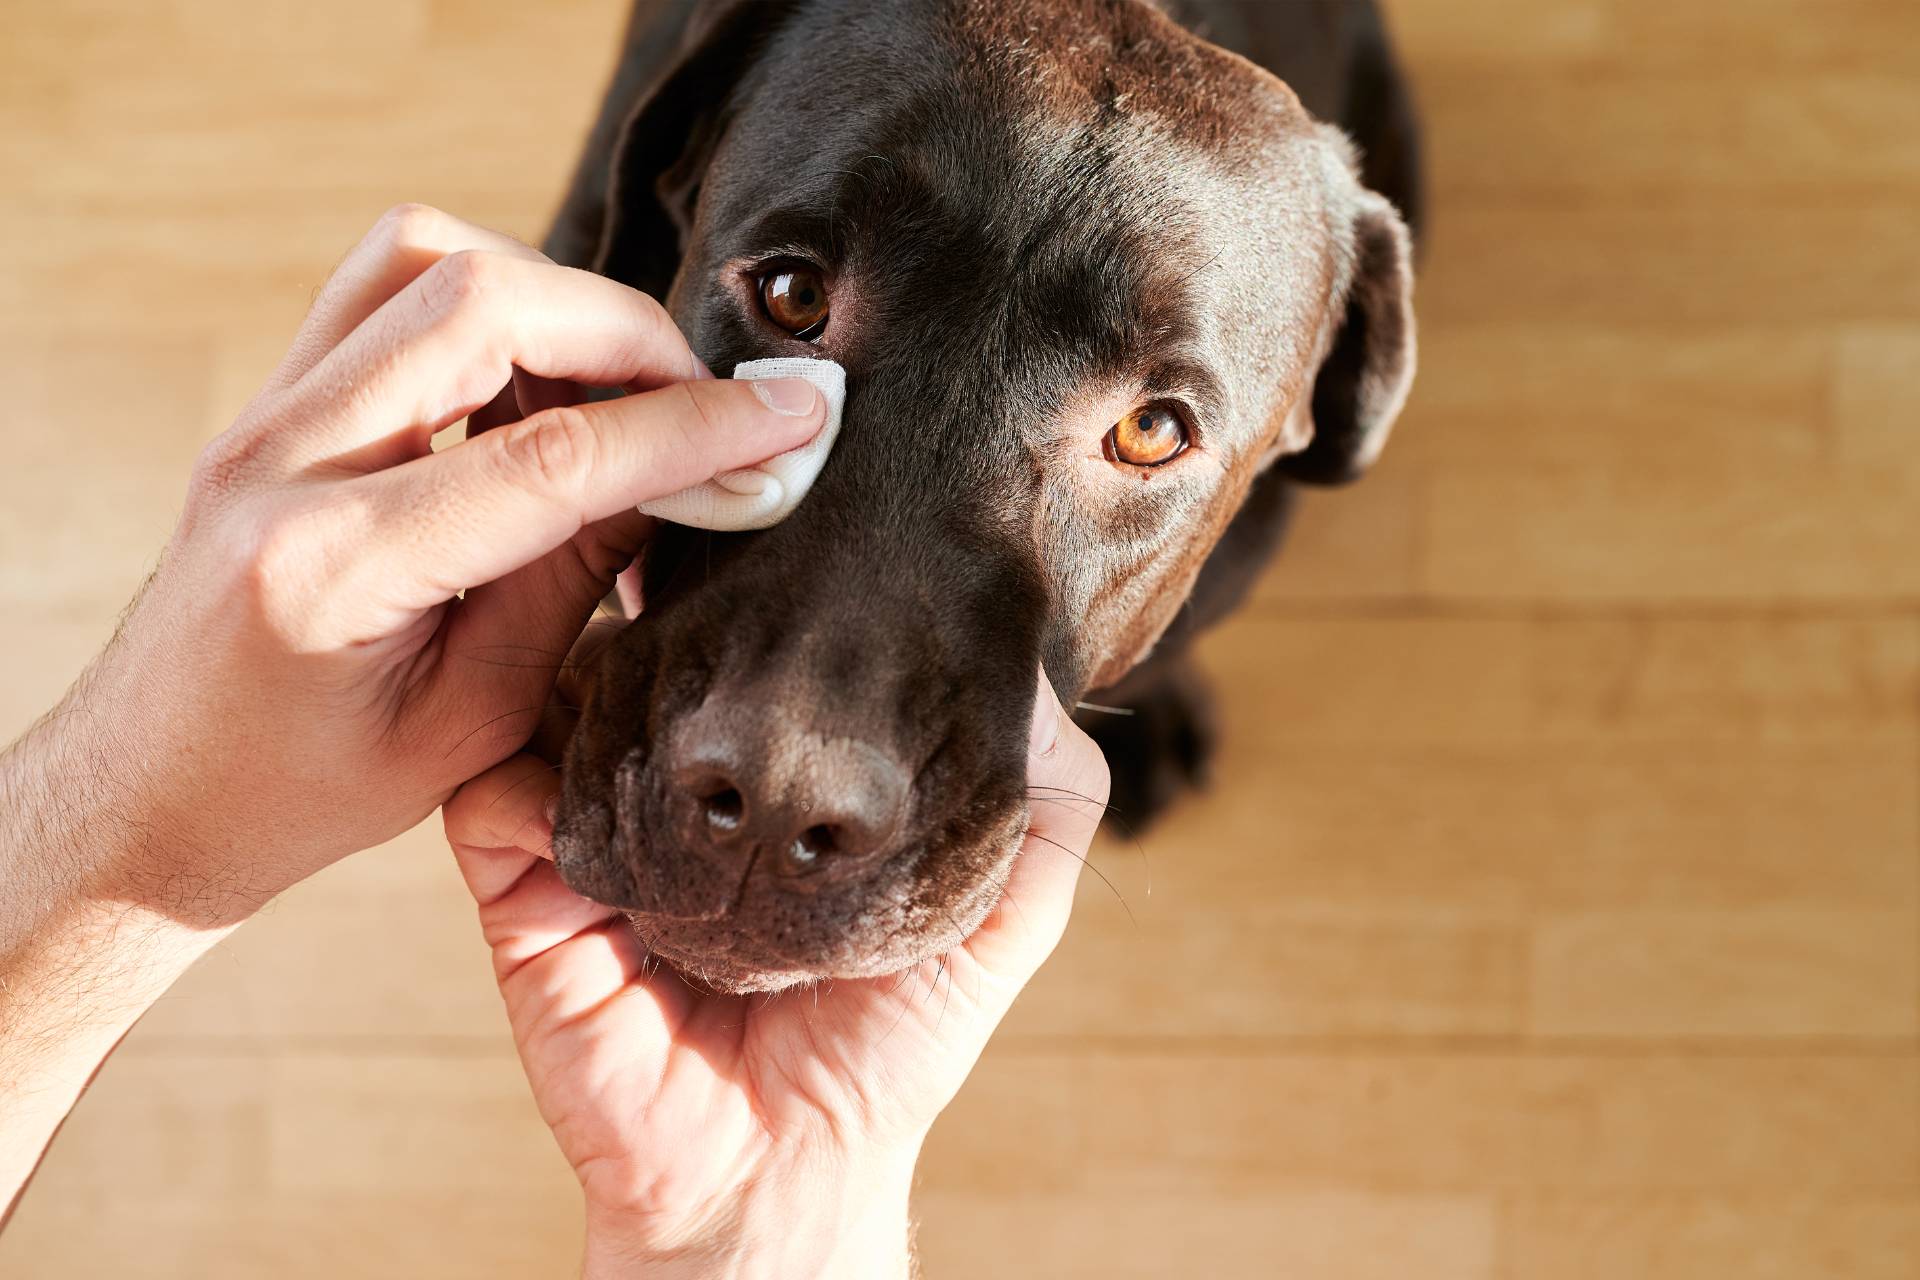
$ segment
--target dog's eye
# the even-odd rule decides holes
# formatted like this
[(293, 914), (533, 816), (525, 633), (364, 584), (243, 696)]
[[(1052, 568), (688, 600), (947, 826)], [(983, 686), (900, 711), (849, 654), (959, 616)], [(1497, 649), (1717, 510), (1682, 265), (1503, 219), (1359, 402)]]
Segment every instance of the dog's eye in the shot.
[(759, 295), (765, 314), (777, 326), (798, 338), (809, 341), (819, 336), (826, 326), (830, 310), (828, 293), (823, 276), (818, 270), (806, 266), (772, 270), (760, 278)]
[(1190, 442), (1186, 425), (1174, 410), (1164, 405), (1150, 405), (1134, 411), (1114, 425), (1106, 437), (1106, 451), (1111, 459), (1134, 466), (1147, 467), (1158, 466), (1170, 461), (1186, 450)]

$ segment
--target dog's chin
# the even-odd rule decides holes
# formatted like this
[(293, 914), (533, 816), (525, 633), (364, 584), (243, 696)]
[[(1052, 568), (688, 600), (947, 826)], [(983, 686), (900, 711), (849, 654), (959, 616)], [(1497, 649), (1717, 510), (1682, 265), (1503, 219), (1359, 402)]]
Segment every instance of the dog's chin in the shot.
[(856, 979), (878, 977), (904, 969), (916, 962), (908, 955), (896, 961), (876, 957), (871, 965), (805, 964), (778, 957), (759, 946), (733, 922), (693, 922), (641, 912), (627, 912), (632, 927), (650, 956), (659, 958), (694, 985), (725, 995), (770, 993), (829, 979)]
[[(770, 993), (825, 980), (854, 981), (892, 977), (944, 954), (963, 943), (997, 905), (1011, 852), (951, 903), (883, 901), (868, 904), (848, 926), (801, 939), (748, 911), (716, 919), (693, 919), (628, 908), (626, 915), (647, 953), (663, 961), (694, 984), (722, 994)], [(781, 937), (782, 947), (768, 945), (773, 937)]]
[[(696, 915), (674, 910), (635, 880), (634, 861), (620, 854), (610, 814), (603, 810), (563, 816), (555, 841), (558, 869), (576, 893), (623, 909), (648, 956), (664, 962), (694, 985), (723, 994), (769, 993), (828, 979), (853, 981), (891, 977), (952, 950), (975, 931), (999, 902), (1025, 823), (1024, 812), (1013, 814), (989, 840), (964, 852), (949, 850), (933, 860), (946, 869), (935, 886), (913, 870), (905, 870), (887, 886), (874, 886), (832, 906), (831, 914), (802, 921), (791, 914), (789, 900), (740, 901), (723, 913)], [(653, 844), (649, 871), (678, 880), (662, 863), (660, 846)], [(694, 864), (668, 855), (665, 861), (685, 871)]]

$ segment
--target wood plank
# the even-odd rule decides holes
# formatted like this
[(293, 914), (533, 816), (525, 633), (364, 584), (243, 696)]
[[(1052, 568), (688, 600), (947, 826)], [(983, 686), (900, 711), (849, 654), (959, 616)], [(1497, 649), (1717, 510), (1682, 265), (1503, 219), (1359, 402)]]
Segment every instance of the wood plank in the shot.
[(1852, 328), (1838, 335), (1833, 394), (1833, 417), (1837, 456), (1849, 463), (1897, 467), (1912, 463), (1920, 431), (1920, 327)]
[(1920, 191), (1920, 145), (1906, 125), (1920, 110), (1920, 79), (1911, 74), (1724, 65), (1651, 68), (1636, 62), (1623, 67), (1575, 71), (1537, 64), (1428, 69), (1421, 80), (1434, 156), (1433, 179), (1437, 193), (1479, 203), (1493, 197), (1584, 197), (1608, 202), (1631, 198), (1658, 202), (1675, 190), (1722, 190), (1745, 201), (1824, 196), (1837, 186), (1866, 191)]
[(1735, 67), (1792, 72), (1808, 69), (1896, 74), (1920, 71), (1920, 47), (1913, 10), (1904, 0), (1745, 0), (1736, 8), (1710, 4), (1677, 5), (1657, 0), (1476, 0), (1466, 4), (1437, 0), (1387, 0), (1386, 7), (1400, 44), (1418, 74), (1425, 68), (1546, 66), (1570, 71), (1594, 69), (1683, 69), (1697, 74)]
[[(1579, 326), (1452, 325), (1423, 334), (1416, 392), (1386, 454), (1394, 468), (1497, 469), (1541, 464), (1635, 472), (1654, 467), (1715, 468), (1734, 462), (1748, 468), (1797, 474), (1832, 455), (1829, 403), (1834, 393), (1834, 336), (1822, 330), (1779, 325), (1707, 329), (1642, 323), (1628, 327)], [(1900, 386), (1899, 365), (1874, 361), (1871, 349), (1859, 347), (1844, 373), (1852, 395), (1863, 399), (1877, 392), (1863, 381), (1875, 367), (1888, 371), (1878, 388)], [(1360, 496), (1374, 482), (1368, 477), (1350, 492)]]
[[(1920, 244), (1914, 236), (1920, 13), (1908, 0), (1387, 0), (1426, 115), (1436, 207), (1420, 291), (1424, 370), (1397, 440), (1363, 485), (1308, 497), (1283, 557), (1245, 616), (1203, 646), (1225, 719), (1217, 785), (1134, 845), (1107, 841), (1095, 856), (1134, 916), (1089, 875), (1069, 938), (933, 1138), (918, 1205), (931, 1274), (1593, 1280), (1597, 1277), (1909, 1280), (1920, 1252), (1920, 580), (1919, 576)], [(625, 0), (346, 0), (333, 6), (74, 0), (18, 14), (0, 57), (0, 298), (1, 423), (0, 736), (45, 708), (104, 637), (168, 531), (192, 452), (250, 396), (342, 251), (395, 199), (427, 199), (530, 238), (542, 230), (604, 80)], [(0, 1275), (285, 1276), (559, 1275), (577, 1256), (579, 1197), (524, 1095), (466, 897), (431, 824), (298, 889), (218, 951), (147, 1018), (83, 1103), (0, 1247)]]
[(293, 1195), (262, 1188), (173, 1205), (156, 1205), (122, 1194), (97, 1204), (57, 1203), (40, 1196), (28, 1198), (0, 1243), (0, 1270), (9, 1276), (138, 1277), (142, 1280), (206, 1280), (210, 1277), (273, 1277), (289, 1280), (420, 1280), (424, 1277), (560, 1277), (577, 1271), (580, 1243), (579, 1210), (573, 1195), (502, 1195), (455, 1188), (423, 1193), (373, 1187), (348, 1195)]
[(1241, 619), (1205, 643), (1206, 665), (1221, 690), (1225, 745), (1213, 792), (1188, 804), (1165, 830), (1101, 846), (1061, 954), (1008, 1022), (1009, 1037), (1648, 1035), (1912, 1036), (1920, 1003), (1920, 865), (1919, 632), (1904, 621), (1479, 619)]
[(1228, 740), (1272, 746), (1322, 746), (1335, 743), (1444, 746), (1681, 742), (1727, 746), (1758, 743), (1911, 741), (1920, 731), (1920, 632), (1905, 618), (1829, 618), (1756, 615), (1636, 616), (1452, 616), (1418, 613), (1401, 616), (1241, 617), (1206, 640), (1202, 661), (1224, 695), (1219, 700)]
[(373, 1184), (415, 1194), (442, 1194), (453, 1189), (509, 1196), (531, 1190), (579, 1193), (550, 1133), (535, 1111), (517, 1058), (504, 1031), (487, 1051), (457, 1056), (437, 1053), (288, 1054), (273, 1060), (265, 1152), (267, 1176), (283, 1195), (353, 1195)]
[(1640, 1280), (1695, 1280), (1709, 1276), (1740, 1276), (1748, 1280), (1911, 1280), (1920, 1251), (1920, 1204), (1913, 1197), (1868, 1195), (1840, 1198), (1799, 1195), (1756, 1197), (1626, 1195), (1590, 1198), (1518, 1197), (1507, 1214), (1512, 1276), (1552, 1276), (1562, 1280), (1607, 1280), (1628, 1275)]
[(1911, 236), (1913, 196), (1859, 191), (1758, 200), (1733, 209), (1723, 195), (1685, 185), (1655, 196), (1521, 200), (1491, 196), (1456, 200), (1438, 215), (1419, 290), (1420, 323), (1430, 329), (1455, 323), (1527, 325), (1743, 325), (1765, 320), (1810, 323), (1911, 323), (1920, 317), (1920, 241)]
[(5, 501), (0, 503), (0, 602), (10, 610), (110, 624), (151, 569), (176, 519), (191, 463), (204, 439), (210, 346), (192, 333), (129, 331), (123, 314), (120, 325), (92, 332), (45, 335), (12, 323), (0, 330), (0, 383), (8, 388), (8, 411), (0, 420), (0, 444), (9, 459)]
[(1391, 444), (1386, 457), (1359, 485), (1338, 490), (1303, 491), (1281, 550), (1255, 589), (1257, 599), (1346, 604), (1407, 597), (1416, 593), (1424, 519), (1423, 475), (1395, 458)]
[(1875, 911), (1857, 908), (1841, 912), (1798, 909), (1761, 912), (1639, 910), (1544, 912), (1534, 918), (1527, 974), (1527, 1028), (1535, 1035), (1676, 1036), (1755, 1035), (1913, 1038), (1920, 1035), (1920, 923), (1913, 910)]
[(195, 1044), (332, 1046), (454, 1048), (498, 1044), (507, 1027), (471, 901), (455, 870), (436, 816), (392, 843), (344, 862), (282, 895), (264, 916), (215, 948), (143, 1020), (141, 1032), (152, 1045), (191, 1049)]
[[(992, 1051), (934, 1132), (922, 1170), (928, 1190), (1019, 1196), (1066, 1193), (1123, 1204), (1168, 1193), (1195, 1196), (1360, 1187), (1379, 1192), (1484, 1193), (1490, 1190), (1592, 1196), (1628, 1192), (1802, 1195), (1920, 1195), (1920, 1053), (1848, 1057), (1797, 1053), (1534, 1055), (1487, 1051), (1267, 1055)], [(1008, 1158), (1008, 1134), (1020, 1134), (1018, 1159)]]
[[(1025, 1277), (1067, 1280), (1159, 1280), (1170, 1275), (1310, 1277), (1315, 1280), (1493, 1280), (1496, 1271), (1496, 1207), (1489, 1198), (1434, 1195), (1379, 1195), (1332, 1191), (1252, 1196), (1164, 1195), (1119, 1204), (1075, 1195), (1010, 1197), (987, 1194), (926, 1193), (917, 1203), (920, 1254), (928, 1275)], [(1016, 1256), (1006, 1248), (1009, 1239), (1022, 1242)]]
[(1793, 474), (1752, 474), (1733, 463), (1678, 472), (1652, 467), (1637, 471), (1592, 470), (1572, 466), (1449, 470), (1430, 478), (1428, 535), (1420, 585), (1435, 598), (1635, 603), (1664, 601), (1770, 603), (1805, 600), (1839, 604), (1920, 597), (1920, 465), (1840, 464)]

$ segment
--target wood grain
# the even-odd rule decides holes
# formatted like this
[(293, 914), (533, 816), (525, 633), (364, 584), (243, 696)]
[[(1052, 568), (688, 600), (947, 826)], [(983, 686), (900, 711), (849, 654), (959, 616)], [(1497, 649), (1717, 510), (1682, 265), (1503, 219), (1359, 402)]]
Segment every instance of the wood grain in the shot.
[[(1435, 211), (1420, 292), (1424, 370), (1385, 462), (1357, 488), (1310, 495), (1285, 554), (1241, 617), (1201, 645), (1226, 742), (1212, 790), (1139, 839), (1102, 842), (1068, 937), (931, 1141), (917, 1200), (930, 1275), (1478, 1280), (1906, 1280), (1920, 1272), (1920, 190), (1920, 12), (1907, 0), (1398, 0), (1390, 5), (1429, 123)], [(537, 237), (563, 183), (611, 60), (621, 0), (345, 0), (334, 4), (76, 0), (12, 14), (0, 53), (0, 516), (0, 734), (23, 727), (73, 679), (155, 559), (194, 453), (251, 395), (334, 261), (384, 206), (414, 198)], [(466, 899), (431, 824), (298, 888), (209, 958), (144, 1021), (78, 1110), (0, 1248), (0, 1274), (153, 1277), (569, 1275), (578, 1250), (578, 1199), (520, 1079)]]

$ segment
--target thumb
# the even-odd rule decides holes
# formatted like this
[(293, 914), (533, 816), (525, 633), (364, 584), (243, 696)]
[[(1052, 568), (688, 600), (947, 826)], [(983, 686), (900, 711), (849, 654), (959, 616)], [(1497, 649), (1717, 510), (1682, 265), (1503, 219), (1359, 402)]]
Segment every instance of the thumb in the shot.
[(1029, 824), (998, 905), (966, 945), (984, 967), (1011, 979), (1015, 991), (1035, 973), (1064, 935), (1071, 912), (1075, 888), (1107, 804), (1110, 772), (1098, 746), (1066, 715), (1043, 671), (1036, 701), (1029, 745)]
[(825, 401), (810, 384), (797, 378), (755, 383), (714, 380), (681, 383), (612, 401), (549, 408), (521, 422), (486, 432), (451, 449), (357, 479), (366, 497), (374, 545), (393, 552), (369, 557), (380, 565), (380, 581), (369, 585), (394, 607), (423, 610), (531, 564), (597, 522), (638, 505), (797, 448), (815, 435), (824, 421)]

